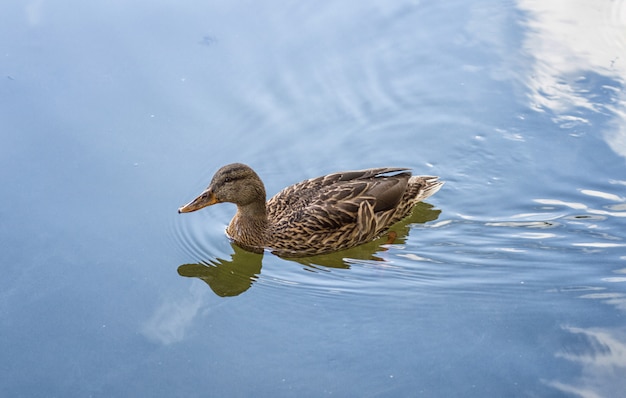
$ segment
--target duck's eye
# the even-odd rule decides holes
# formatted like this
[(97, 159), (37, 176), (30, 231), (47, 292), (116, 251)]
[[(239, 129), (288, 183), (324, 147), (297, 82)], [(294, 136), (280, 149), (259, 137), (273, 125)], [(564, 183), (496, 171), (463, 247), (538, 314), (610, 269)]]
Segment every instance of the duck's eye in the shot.
[(227, 183), (232, 182), (233, 180), (233, 178), (231, 177), (225, 177), (224, 181)]

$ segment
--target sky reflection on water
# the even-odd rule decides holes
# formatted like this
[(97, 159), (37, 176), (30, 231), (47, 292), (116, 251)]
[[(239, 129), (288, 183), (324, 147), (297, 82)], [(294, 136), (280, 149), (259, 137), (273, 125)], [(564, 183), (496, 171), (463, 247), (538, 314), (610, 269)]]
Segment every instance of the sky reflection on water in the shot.
[(626, 19), (626, 6), (620, 1), (589, 2), (583, 1), (570, 2), (567, 6), (559, 3), (530, 0), (520, 0), (519, 4), (521, 8), (529, 11), (528, 26), (524, 47), (534, 59), (525, 84), (529, 91), (529, 103), (539, 111), (547, 111), (552, 114), (554, 123), (574, 134), (586, 133), (596, 124), (590, 118), (597, 118), (597, 113), (603, 119), (609, 116), (608, 126), (603, 131), (603, 136), (613, 151), (626, 158), (626, 98), (624, 92), (624, 80), (626, 76), (626, 60), (622, 54), (626, 51), (626, 36), (622, 33)]
[[(292, 3), (224, 2), (60, 2), (11, 0), (5, 5), (0, 30), (3, 65), (0, 87), (0, 178), (3, 182), (0, 240), (3, 277), (0, 281), (0, 396), (205, 396), (207, 392), (227, 396), (548, 396), (613, 397), (626, 390), (625, 329), (626, 102), (623, 89), (626, 72), (626, 1), (417, 2)], [(222, 233), (235, 209), (225, 205), (182, 218), (175, 210), (187, 197), (205, 186), (218, 166), (235, 161), (249, 162), (263, 178), (270, 194), (296, 181), (334, 171), (386, 165), (411, 166), (416, 174), (438, 174), (447, 183), (424, 210), (431, 216), (410, 222), (398, 243), (375, 242), (349, 254), (304, 263), (237, 252)], [(243, 257), (246, 269), (229, 269)]]

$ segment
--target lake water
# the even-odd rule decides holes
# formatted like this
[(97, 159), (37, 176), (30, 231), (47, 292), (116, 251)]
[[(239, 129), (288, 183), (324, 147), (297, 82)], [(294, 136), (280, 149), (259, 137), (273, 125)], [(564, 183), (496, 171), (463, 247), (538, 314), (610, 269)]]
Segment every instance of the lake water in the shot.
[[(0, 17), (0, 113), (2, 205), (0, 209), (0, 395), (10, 397), (208, 397), (414, 397), (619, 397), (626, 389), (626, 6), (625, 0), (549, 2), (535, 0), (290, 2), (216, 1), (7, 1)], [(223, 232), (235, 209), (227, 203), (180, 216), (175, 210), (203, 190), (218, 167), (231, 162), (247, 162), (262, 176), (270, 196), (291, 183), (335, 171), (384, 166), (411, 167), (416, 174), (439, 175), (447, 184), (395, 229), (400, 237), (391, 245), (383, 239), (343, 253), (295, 261), (248, 253), (232, 246)]]

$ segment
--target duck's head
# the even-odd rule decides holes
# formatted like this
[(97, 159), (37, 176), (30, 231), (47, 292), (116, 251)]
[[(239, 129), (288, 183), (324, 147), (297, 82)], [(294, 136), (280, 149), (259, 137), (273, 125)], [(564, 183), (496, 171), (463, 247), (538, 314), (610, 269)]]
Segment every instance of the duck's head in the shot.
[(194, 200), (178, 209), (179, 213), (191, 212), (217, 203), (226, 202), (234, 203), (241, 207), (256, 203), (265, 203), (266, 196), (264, 186), (257, 174), (248, 166), (240, 163), (239, 163), (234, 163), (222, 167), (216, 172), (207, 188)]

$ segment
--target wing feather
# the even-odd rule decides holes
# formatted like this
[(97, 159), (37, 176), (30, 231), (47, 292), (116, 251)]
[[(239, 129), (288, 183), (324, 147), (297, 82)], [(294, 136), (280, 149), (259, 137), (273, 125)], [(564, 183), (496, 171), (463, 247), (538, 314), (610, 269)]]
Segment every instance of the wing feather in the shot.
[(296, 224), (304, 228), (311, 234), (326, 234), (346, 227), (357, 228), (361, 231), (371, 231), (376, 219), (376, 214), (394, 209), (403, 197), (411, 174), (404, 168), (379, 168), (336, 173), (304, 181), (286, 188), (270, 199), (267, 207), (270, 211), (268, 215), (278, 229), (291, 228)]

